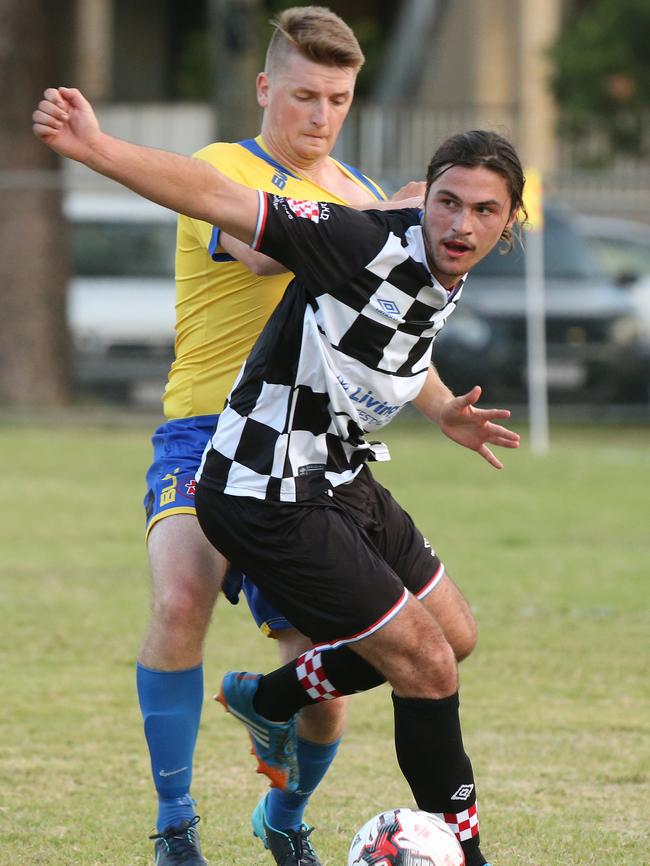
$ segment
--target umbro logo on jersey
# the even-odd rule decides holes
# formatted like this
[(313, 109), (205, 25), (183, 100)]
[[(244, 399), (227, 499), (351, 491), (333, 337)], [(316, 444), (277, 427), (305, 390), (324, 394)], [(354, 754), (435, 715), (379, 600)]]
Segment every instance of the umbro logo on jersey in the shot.
[(401, 312), (397, 304), (393, 300), (377, 299), (377, 302), (380, 312), (392, 319), (396, 319), (401, 317)]

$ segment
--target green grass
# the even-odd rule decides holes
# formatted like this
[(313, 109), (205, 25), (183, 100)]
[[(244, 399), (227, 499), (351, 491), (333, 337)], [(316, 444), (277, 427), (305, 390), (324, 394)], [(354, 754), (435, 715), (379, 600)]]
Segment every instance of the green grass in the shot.
[[(550, 456), (534, 459), (526, 447), (505, 455), (506, 469), (499, 474), (473, 455), (446, 442), (423, 422), (396, 422), (386, 433), (394, 461), (375, 470), (412, 514), (473, 603), (480, 627), (479, 647), (461, 669), (465, 739), (474, 763), (479, 789), (484, 847), (495, 866), (639, 866), (650, 863), (650, 628), (649, 553), (650, 430), (645, 429), (555, 428)], [(150, 457), (145, 419), (122, 423), (72, 417), (42, 428), (23, 419), (0, 425), (2, 472), (0, 669), (3, 683), (0, 719), (0, 866), (112, 866), (150, 863), (154, 813), (148, 763), (135, 695), (133, 662), (148, 613), (147, 567), (142, 538), (142, 476)], [(206, 652), (206, 699), (193, 788), (202, 816), (202, 838), (211, 866), (272, 863), (250, 836), (247, 816), (263, 788), (238, 725), (209, 700), (224, 671), (231, 667), (270, 669), (275, 657), (272, 645), (257, 634), (243, 606), (218, 605)], [(308, 815), (317, 828), (318, 847), (326, 866), (343, 866), (351, 834), (374, 812), (412, 801), (395, 763), (387, 687), (353, 698), (348, 736)]]

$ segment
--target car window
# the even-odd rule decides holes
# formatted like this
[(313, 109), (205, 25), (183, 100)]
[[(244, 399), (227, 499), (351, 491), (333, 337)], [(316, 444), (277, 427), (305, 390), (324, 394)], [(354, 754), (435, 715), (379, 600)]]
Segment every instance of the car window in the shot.
[(645, 244), (630, 238), (617, 238), (591, 237), (586, 241), (602, 263), (607, 272), (617, 277), (623, 274), (628, 274), (638, 275), (650, 273), (650, 244)]
[(78, 276), (107, 277), (173, 277), (176, 239), (176, 227), (174, 223), (140, 222), (118, 223), (108, 222), (78, 222), (71, 225), (71, 235), (73, 272)]
[[(568, 221), (554, 214), (547, 213), (545, 217), (544, 232), (544, 255), (545, 273), (547, 277), (559, 279), (581, 279), (602, 277), (602, 272), (598, 263), (583, 239), (574, 230)], [(472, 274), (490, 277), (525, 277), (525, 256), (521, 244), (515, 240), (515, 246), (509, 254), (500, 254), (498, 247), (494, 250), (473, 269)], [(527, 231), (523, 231), (522, 243), (525, 247)]]

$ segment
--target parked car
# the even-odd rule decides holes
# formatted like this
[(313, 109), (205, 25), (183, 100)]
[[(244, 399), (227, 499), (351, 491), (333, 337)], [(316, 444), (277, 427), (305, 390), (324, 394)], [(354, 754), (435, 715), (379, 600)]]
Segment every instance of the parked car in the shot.
[[(614, 281), (625, 289), (633, 309), (634, 323), (640, 345), (644, 348), (646, 356), (650, 356), (650, 224), (624, 219), (600, 216), (580, 215), (576, 220), (577, 229), (585, 240), (603, 268)], [(650, 373), (643, 382), (639, 383), (639, 391), (650, 392)]]
[[(557, 206), (545, 209), (544, 254), (546, 321), (547, 378), (551, 400), (567, 402), (647, 400), (650, 365), (649, 342), (643, 338), (629, 294), (603, 271), (593, 252), (579, 233), (572, 215)], [(443, 378), (459, 393), (477, 383), (481, 384), (488, 399), (526, 400), (527, 392), (525, 263), (523, 247), (517, 247), (506, 256), (495, 250), (472, 271), (457, 310), (434, 344), (434, 360)]]
[(72, 269), (73, 275), (68, 294), (68, 319), (72, 340), (75, 382), (79, 389), (121, 399), (128, 399), (149, 388), (162, 392), (166, 374), (173, 356), (175, 312), (174, 255), (175, 251), (176, 217), (174, 213), (137, 197), (125, 194), (74, 192), (66, 196), (64, 206), (70, 228)]
[(611, 278), (622, 285), (631, 285), (641, 279), (650, 278), (650, 225), (630, 220), (601, 216), (581, 215), (576, 218), (576, 227), (600, 263), (601, 267), (608, 273)]

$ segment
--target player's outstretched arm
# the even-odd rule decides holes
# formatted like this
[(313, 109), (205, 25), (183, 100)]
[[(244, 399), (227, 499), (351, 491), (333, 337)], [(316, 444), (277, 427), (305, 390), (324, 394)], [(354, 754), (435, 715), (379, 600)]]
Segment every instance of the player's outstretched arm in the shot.
[(496, 469), (503, 469), (503, 464), (494, 455), (489, 445), (511, 448), (517, 448), (520, 443), (519, 434), (493, 422), (510, 417), (510, 411), (505, 409), (480, 409), (475, 406), (481, 395), (481, 386), (476, 386), (465, 395), (455, 397), (442, 381), (433, 367), (430, 367), (425, 383), (414, 404), (428, 419), (434, 421), (449, 438), (461, 445), (475, 451)]
[(95, 171), (113, 179), (144, 197), (180, 213), (218, 225), (238, 239), (248, 243), (253, 237), (258, 211), (258, 197), (256, 191), (235, 183), (203, 161), (133, 144), (102, 133), (91, 106), (79, 91), (71, 88), (48, 88), (32, 117), (34, 134), (60, 155), (80, 162)]

